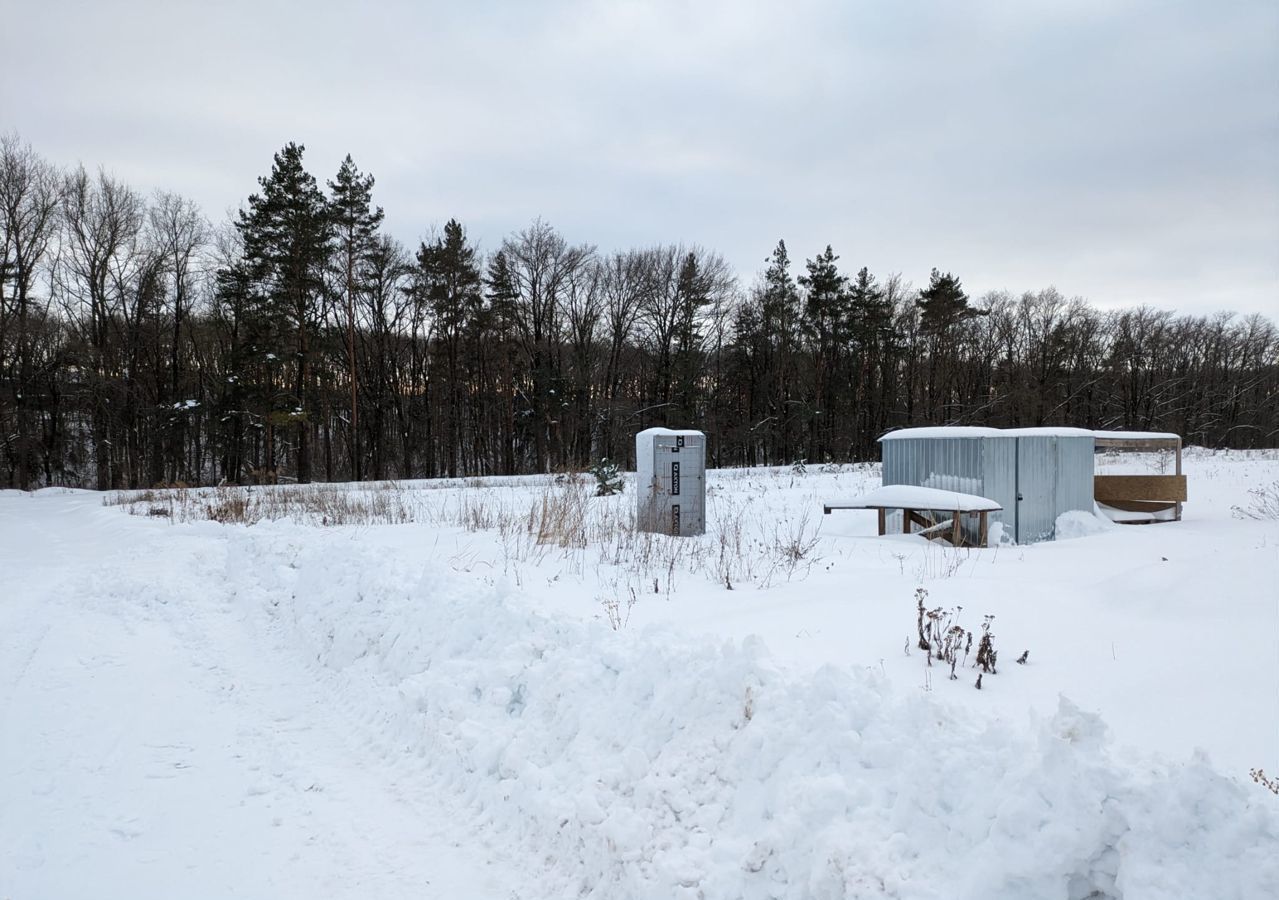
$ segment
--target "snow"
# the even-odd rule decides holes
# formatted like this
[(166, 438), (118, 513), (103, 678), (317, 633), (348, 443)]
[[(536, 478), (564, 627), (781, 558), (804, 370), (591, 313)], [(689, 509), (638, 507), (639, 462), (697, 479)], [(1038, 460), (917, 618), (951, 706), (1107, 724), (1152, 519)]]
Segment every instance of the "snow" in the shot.
[(922, 487), (938, 489), (944, 491), (956, 492), (981, 496), (978, 492), (983, 488), (983, 479), (942, 473), (931, 472), (923, 481)]
[(651, 443), (651, 438), (661, 436), (665, 437), (692, 436), (702, 437), (705, 433), (697, 430), (682, 429), (672, 429), (661, 427), (653, 427), (637, 432), (636, 437), (637, 447), (641, 440), (647, 439), (645, 443)]
[(984, 497), (934, 488), (903, 485), (884, 486), (848, 500), (829, 501), (825, 504), (832, 507), (877, 508), (905, 508), (919, 510), (957, 511), (962, 512), (993, 511), (1003, 509), (997, 502)]
[(1111, 519), (1105, 517), (1099, 508), (1098, 512), (1092, 513), (1080, 510), (1069, 511), (1058, 516), (1055, 523), (1055, 540), (1064, 540), (1095, 535), (1103, 534), (1111, 530), (1114, 526)]
[(1176, 517), (1176, 509), (1172, 508), (1150, 512), (1146, 511), (1132, 511), (1119, 509), (1103, 503), (1096, 503), (1096, 508), (1100, 514), (1110, 521), (1116, 523), (1153, 523), (1174, 521)]
[(1002, 429), (1001, 433), (1005, 435), (1033, 437), (1095, 437), (1096, 433), (1090, 430), (1070, 427), (1023, 427), (1019, 428)]
[[(820, 516), (821, 497), (862, 492), (880, 480), (875, 466), (708, 472), (708, 535), (692, 538), (643, 537), (654, 564), (608, 547), (539, 545), (484, 523), (508, 512), (522, 523), (533, 505), (565, 488), (540, 478), (460, 480), (324, 489), (405, 504), (410, 524), (317, 527), (295, 510), (243, 527), (152, 515), (156, 500), (140, 501), (135, 517), (87, 492), (0, 493), (0, 896), (542, 897), (1259, 898), (1279, 895), (1279, 802), (1247, 778), (1250, 766), (1279, 771), (1277, 522), (1233, 518), (1249, 487), (1279, 479), (1279, 455), (1187, 452), (1184, 465), (1197, 489), (1181, 523), (1110, 528), (1069, 513), (1075, 540), (963, 552), (905, 537), (876, 538), (873, 513)], [(952, 683), (913, 646), (916, 587), (970, 628), (993, 614), (1000, 666), (976, 691), (971, 665)], [(599, 523), (632, 507), (625, 497), (589, 498)], [(743, 548), (731, 591), (717, 577), (735, 535)], [(634, 598), (615, 628), (601, 602)], [(796, 543), (805, 556), (788, 570), (775, 560)], [(255, 489), (257, 498), (305, 492), (290, 487)], [(1124, 458), (1123, 465), (1160, 465), (1153, 455)]]
[(940, 439), (963, 438), (978, 438), (998, 436), (1003, 433), (1000, 429), (980, 426), (938, 426), (934, 427), (919, 427), (898, 429), (885, 434), (878, 439), (882, 441), (904, 439)]
[(1096, 438), (1139, 441), (1144, 440), (1181, 440), (1180, 436), (1174, 433), (1158, 432), (1124, 431), (1108, 431), (1100, 430), (1093, 433)]
[(1083, 437), (1134, 440), (1180, 440), (1179, 435), (1168, 433), (1094, 430), (1070, 427), (1040, 427), (998, 428), (979, 426), (930, 426), (905, 428), (889, 432), (880, 437), (879, 441), (905, 439), (941, 439), (998, 437), (1002, 436), (1023, 437)]

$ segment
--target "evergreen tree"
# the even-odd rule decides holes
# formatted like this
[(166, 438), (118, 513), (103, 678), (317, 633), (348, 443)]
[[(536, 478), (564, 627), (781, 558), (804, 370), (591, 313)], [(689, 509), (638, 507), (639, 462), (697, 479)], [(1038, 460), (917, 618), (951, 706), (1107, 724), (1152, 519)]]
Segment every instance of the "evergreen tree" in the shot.
[(489, 261), (484, 283), (489, 305), (486, 315), (502, 349), (498, 390), (500, 401), (498, 434), (501, 451), (501, 471), (505, 474), (515, 474), (517, 470), (515, 450), (516, 442), (515, 401), (517, 391), (516, 380), (516, 357), (512, 337), (516, 327), (518, 316), (517, 306), (518, 294), (508, 258), (504, 250), (498, 250)]
[(864, 266), (858, 273), (849, 289), (850, 335), (855, 345), (864, 352), (872, 352), (885, 346), (893, 337), (892, 320), (893, 308), (884, 291)]
[(943, 274), (935, 268), (931, 271), (929, 287), (920, 292), (916, 305), (920, 312), (920, 330), (928, 339), (928, 360), (925, 409), (930, 419), (939, 422), (949, 422), (960, 400), (959, 391), (962, 364), (957, 332), (961, 325), (984, 312), (969, 305), (968, 298), (958, 279), (948, 272)]
[(673, 396), (677, 413), (688, 428), (698, 423), (695, 407), (696, 385), (702, 351), (703, 338), (700, 326), (701, 313), (710, 302), (708, 280), (695, 252), (689, 252), (684, 256), (677, 282), (677, 313), (672, 371), (674, 389)]
[(799, 296), (794, 279), (790, 273), (789, 255), (784, 240), (780, 240), (767, 261), (768, 265), (763, 275), (763, 283), (759, 298), (765, 327), (773, 329), (780, 342), (793, 345), (799, 323)]
[(465, 376), (462, 365), (464, 339), (474, 329), (482, 310), (482, 280), (475, 249), (467, 241), (463, 226), (454, 219), (449, 219), (442, 236), (430, 244), (423, 243), (418, 250), (419, 287), (424, 293), (423, 299), (431, 314), (435, 336), (443, 345), (446, 368), (444, 378), (447, 398), (446, 433), (448, 444), (446, 448), (447, 473), (451, 478), (459, 473), (459, 462), (464, 453), (463, 420)]
[(361, 481), (363, 473), (359, 418), (358, 383), (356, 359), (356, 295), (362, 287), (363, 277), (377, 246), (377, 230), (384, 217), (383, 210), (372, 205), (373, 176), (361, 174), (348, 153), (343, 161), (334, 181), (327, 182), (330, 192), (329, 211), (336, 239), (337, 264), (344, 294), (347, 331), (348, 376), (350, 384), (350, 445), (352, 477)]
[(857, 454), (872, 454), (874, 450), (873, 440), (888, 425), (889, 389), (899, 349), (899, 339), (895, 331), (893, 302), (889, 294), (864, 266), (857, 274), (849, 289), (850, 333), (851, 345), (856, 355), (856, 370), (853, 374), (857, 387), (856, 393), (858, 409), (857, 423), (850, 452)]
[(847, 277), (840, 273), (836, 265), (838, 258), (829, 244), (823, 253), (806, 262), (807, 275), (797, 279), (805, 291), (804, 328), (813, 344), (813, 397), (817, 405), (809, 420), (810, 452), (820, 459), (825, 457), (830, 449), (831, 435), (838, 412), (836, 388), (841, 357), (848, 342), (850, 315)]
[(949, 272), (942, 274), (935, 268), (931, 271), (929, 287), (921, 292), (916, 304), (921, 312), (921, 327), (927, 334), (943, 334), (956, 324), (982, 314), (982, 311), (970, 306), (968, 295), (963, 291), (960, 281)]
[(828, 245), (823, 253), (805, 263), (807, 274), (798, 279), (798, 284), (805, 289), (804, 318), (805, 329), (819, 346), (831, 343), (841, 343), (845, 338), (849, 320), (848, 278), (839, 272), (836, 263), (839, 258)]
[(263, 467), (272, 472), (276, 467), (275, 428), (288, 425), (295, 432), (297, 480), (306, 484), (312, 477), (309, 413), (314, 392), (312, 365), (313, 345), (321, 317), (324, 292), (324, 274), (333, 244), (332, 222), (327, 203), (314, 178), (302, 166), (303, 146), (291, 142), (275, 155), (271, 175), (260, 178), (261, 193), (251, 195), (236, 224), (243, 242), (245, 262), (253, 285), (251, 317), (259, 322), (258, 335), (270, 339), (255, 345), (271, 387), (279, 386), (278, 378), (286, 378), (293, 384), (288, 406), (273, 397), (266, 415), (267, 445)]
[(760, 361), (768, 383), (765, 392), (769, 426), (766, 433), (772, 435), (772, 440), (767, 442), (775, 458), (791, 460), (796, 456), (792, 438), (793, 416), (802, 404), (795, 403), (799, 392), (797, 362), (802, 316), (798, 290), (790, 271), (789, 255), (784, 241), (780, 239), (768, 261), (758, 293), (758, 302), (767, 357)]

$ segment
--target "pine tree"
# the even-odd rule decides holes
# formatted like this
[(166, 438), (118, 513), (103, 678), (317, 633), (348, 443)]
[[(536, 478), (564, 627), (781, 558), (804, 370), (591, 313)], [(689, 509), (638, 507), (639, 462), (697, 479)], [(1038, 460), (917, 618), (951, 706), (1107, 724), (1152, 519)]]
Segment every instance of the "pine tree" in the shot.
[(809, 420), (810, 452), (822, 459), (830, 449), (830, 437), (837, 416), (835, 387), (841, 358), (849, 337), (850, 313), (847, 277), (840, 273), (836, 265), (838, 258), (829, 244), (823, 253), (805, 262), (808, 275), (799, 277), (798, 282), (805, 290), (804, 329), (813, 345), (813, 397), (818, 407)]
[(352, 478), (362, 480), (362, 459), (360, 431), (356, 353), (356, 296), (362, 285), (364, 272), (377, 246), (377, 230), (384, 217), (383, 210), (372, 205), (373, 176), (361, 174), (348, 153), (342, 163), (335, 180), (327, 183), (330, 191), (329, 211), (336, 239), (337, 263), (344, 293), (347, 331), (348, 373), (350, 384), (350, 445)]
[(768, 265), (763, 275), (763, 284), (760, 293), (760, 304), (766, 327), (773, 327), (780, 341), (793, 343), (799, 323), (799, 297), (795, 282), (790, 273), (789, 255), (784, 240), (780, 240), (767, 261)]
[(508, 475), (517, 473), (515, 452), (516, 436), (514, 399), (516, 394), (515, 354), (512, 338), (518, 316), (516, 305), (518, 294), (508, 259), (504, 250), (498, 250), (489, 261), (484, 282), (489, 305), (486, 317), (496, 332), (501, 348), (501, 378), (498, 395), (501, 399), (499, 437), (501, 448), (501, 471)]
[(933, 421), (950, 421), (958, 397), (957, 385), (960, 378), (959, 350), (956, 331), (962, 323), (985, 313), (969, 305), (968, 298), (958, 279), (949, 272), (942, 274), (935, 267), (931, 273), (929, 287), (921, 292), (916, 304), (920, 312), (920, 331), (929, 338), (929, 359), (927, 373), (927, 413)]
[(247, 392), (252, 386), (248, 378), (253, 354), (249, 353), (246, 331), (250, 307), (253, 302), (253, 285), (246, 263), (241, 259), (217, 270), (215, 284), (215, 311), (220, 320), (225, 337), (221, 355), (222, 373), (218, 389), (215, 411), (221, 427), (219, 436), (221, 472), (228, 481), (238, 484), (243, 476), (245, 429), (250, 425)]
[(921, 326), (926, 334), (943, 334), (956, 324), (985, 313), (970, 306), (968, 295), (963, 291), (960, 281), (949, 272), (942, 274), (935, 268), (931, 271), (929, 287), (921, 292), (916, 304), (921, 312)]
[(769, 348), (768, 358), (762, 361), (771, 383), (766, 393), (769, 403), (770, 432), (775, 436), (772, 449), (781, 459), (790, 460), (796, 456), (792, 442), (791, 419), (798, 389), (797, 357), (802, 317), (798, 290), (790, 271), (789, 255), (784, 241), (780, 239), (768, 262), (758, 294), (762, 329)]
[(883, 348), (893, 340), (892, 319), (892, 305), (874, 277), (864, 266), (858, 273), (849, 290), (849, 308), (851, 320), (850, 336), (855, 345), (864, 352), (872, 353)]
[(857, 274), (849, 289), (850, 341), (856, 355), (856, 373), (859, 419), (856, 424), (853, 452), (873, 452), (873, 440), (887, 425), (889, 381), (898, 349), (898, 338), (894, 330), (892, 298), (864, 266)]
[(596, 479), (596, 487), (595, 496), (610, 496), (623, 492), (625, 483), (624, 478), (618, 467), (617, 463), (606, 457), (599, 460), (588, 468), (588, 472)]
[(696, 253), (688, 252), (681, 265), (677, 283), (677, 313), (672, 371), (674, 386), (674, 399), (677, 405), (677, 413), (689, 427), (697, 423), (694, 401), (703, 340), (700, 328), (701, 313), (710, 301), (706, 279)]
[(236, 224), (242, 238), (248, 275), (253, 285), (250, 316), (260, 341), (255, 344), (269, 388), (283, 387), (280, 379), (292, 380), (292, 392), (287, 406), (272, 392), (265, 417), (267, 444), (263, 467), (275, 470), (275, 429), (282, 425), (295, 430), (297, 480), (306, 484), (313, 477), (308, 414), (314, 392), (312, 367), (313, 339), (318, 330), (325, 287), (324, 272), (333, 246), (333, 231), (327, 203), (314, 178), (302, 166), (303, 146), (291, 142), (275, 155), (271, 175), (259, 179), (262, 193), (251, 195)]
[(448, 404), (446, 454), (448, 475), (453, 478), (459, 474), (464, 441), (462, 431), (464, 375), (462, 365), (464, 339), (473, 329), (481, 313), (483, 298), (481, 273), (476, 258), (475, 248), (468, 243), (463, 226), (453, 218), (445, 225), (443, 235), (431, 244), (422, 243), (417, 254), (419, 274), (418, 284), (431, 315), (436, 338), (444, 345)]

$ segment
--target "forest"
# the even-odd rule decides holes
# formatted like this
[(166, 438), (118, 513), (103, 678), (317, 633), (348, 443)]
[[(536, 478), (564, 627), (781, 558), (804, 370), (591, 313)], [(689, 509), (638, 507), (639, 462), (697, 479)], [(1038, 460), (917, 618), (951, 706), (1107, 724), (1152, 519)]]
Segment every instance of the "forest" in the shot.
[(322, 183), (305, 168), (302, 144), (284, 146), (231, 221), (212, 223), (192, 201), (170, 192), (141, 193), (104, 171), (58, 168), (13, 133), (0, 140), (0, 487), (74, 486), (101, 490), (183, 484), (301, 482), (578, 471), (603, 457), (633, 467), (633, 434), (654, 425), (705, 430), (711, 466), (743, 466), (877, 460), (877, 439), (890, 428), (924, 424), (1051, 425), (1177, 432), (1191, 445), (1240, 448), (1279, 447), (1279, 330), (1263, 315), (1183, 315), (1149, 305), (1106, 311), (1050, 288), (969, 296), (961, 285), (962, 261), (947, 261), (921, 286), (843, 260), (827, 245), (799, 263), (781, 240), (761, 240), (761, 268), (747, 284), (714, 249), (672, 244), (606, 250), (573, 241), (539, 218), (483, 254), (454, 218), (411, 248), (385, 233), (372, 179), (348, 155)]

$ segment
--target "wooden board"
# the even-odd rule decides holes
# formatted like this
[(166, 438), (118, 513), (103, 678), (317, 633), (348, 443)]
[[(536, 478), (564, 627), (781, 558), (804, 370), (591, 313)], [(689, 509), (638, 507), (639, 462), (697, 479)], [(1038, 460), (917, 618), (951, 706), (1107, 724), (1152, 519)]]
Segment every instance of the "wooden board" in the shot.
[(1150, 439), (1109, 438), (1099, 436), (1094, 439), (1094, 446), (1099, 449), (1118, 449), (1136, 452), (1173, 451), (1180, 449), (1181, 442), (1180, 438)]
[(1129, 512), (1142, 512), (1151, 513), (1164, 511), (1177, 507), (1177, 501), (1169, 500), (1148, 501), (1128, 500), (1112, 500), (1106, 501), (1099, 501), (1114, 509)]
[(1187, 483), (1185, 475), (1094, 475), (1094, 495), (1097, 502), (1113, 505), (1115, 501), (1174, 501), (1183, 502), (1187, 500)]

